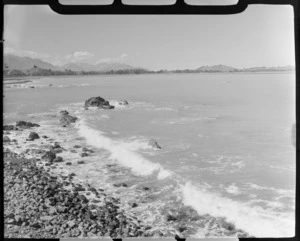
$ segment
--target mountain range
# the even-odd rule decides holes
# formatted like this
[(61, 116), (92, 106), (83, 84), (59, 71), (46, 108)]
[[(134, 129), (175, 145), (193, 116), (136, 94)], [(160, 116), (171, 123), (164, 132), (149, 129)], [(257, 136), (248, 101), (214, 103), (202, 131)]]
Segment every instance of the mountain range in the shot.
[(141, 68), (134, 67), (123, 63), (114, 63), (110, 62), (106, 63), (91, 64), (87, 63), (75, 63), (71, 62), (62, 66), (58, 66), (35, 58), (26, 57), (22, 57), (10, 54), (6, 54), (8, 55), (4, 55), (4, 63), (3, 70), (5, 74), (9, 76), (16, 75), (21, 75), (25, 74), (29, 75), (33, 74), (39, 75), (39, 74), (43, 75), (78, 74), (84, 72), (88, 74), (91, 73), (107, 73), (112, 72), (117, 74), (132, 73), (217, 73), (246, 72), (259, 72), (282, 71), (295, 71), (295, 66), (264, 67), (240, 68), (236, 68), (220, 64), (219, 65), (203, 66), (195, 69), (175, 70), (169, 70), (151, 71)]
[(129, 65), (121, 63), (100, 63), (96, 64), (80, 63), (70, 63), (60, 66), (54, 65), (46, 62), (39, 59), (26, 57), (22, 57), (10, 54), (6, 54), (8, 55), (4, 55), (4, 69), (11, 70), (17, 70), (24, 71), (29, 70), (35, 66), (36, 67), (41, 69), (45, 69), (55, 71), (73, 71), (77, 72), (82, 71), (87, 71), (85, 72), (92, 71), (102, 72), (122, 70), (140, 69)]

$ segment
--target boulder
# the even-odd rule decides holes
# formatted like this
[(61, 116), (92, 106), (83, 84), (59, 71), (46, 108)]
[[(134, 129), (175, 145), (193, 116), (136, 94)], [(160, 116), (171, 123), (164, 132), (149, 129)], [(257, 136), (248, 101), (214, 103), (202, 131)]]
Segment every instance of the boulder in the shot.
[(46, 154), (42, 156), (42, 159), (47, 160), (45, 161), (51, 162), (56, 158), (56, 154), (51, 151), (49, 151), (45, 153)]
[(52, 161), (55, 162), (63, 162), (63, 158), (59, 156), (57, 157)]
[(109, 102), (99, 96), (97, 97), (92, 97), (85, 101), (85, 107), (96, 107), (104, 109), (112, 109), (115, 107), (111, 105), (110, 106)]
[(82, 150), (82, 152), (85, 152), (94, 153), (94, 151), (85, 147), (83, 147)]
[(13, 125), (4, 125), (3, 128), (3, 130), (17, 130), (17, 128)]
[(30, 141), (34, 141), (35, 139), (39, 139), (40, 138), (38, 134), (34, 132), (30, 132), (30, 133), (27, 140)]
[(61, 115), (69, 115), (69, 112), (65, 110), (63, 110), (59, 112)]
[(11, 141), (9, 137), (8, 136), (4, 136), (3, 138), (3, 142), (10, 142)]
[(16, 123), (16, 127), (28, 128), (35, 127), (40, 127), (40, 125), (34, 123), (23, 121), (17, 121)]
[(79, 118), (71, 116), (67, 114), (63, 115), (59, 118), (61, 119), (59, 120), (61, 125), (66, 126), (72, 123), (77, 122), (75, 121)]
[(151, 139), (148, 144), (150, 146), (155, 149), (160, 149), (162, 148), (158, 145), (157, 141), (156, 141), (153, 139)]
[(81, 157), (85, 157), (89, 155), (86, 153), (81, 153), (80, 155)]

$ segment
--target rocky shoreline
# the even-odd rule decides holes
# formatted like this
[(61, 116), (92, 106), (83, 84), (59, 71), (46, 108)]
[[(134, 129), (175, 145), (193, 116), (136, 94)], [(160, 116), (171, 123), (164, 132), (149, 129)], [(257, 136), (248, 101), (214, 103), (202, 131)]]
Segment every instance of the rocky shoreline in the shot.
[[(154, 234), (146, 231), (152, 227), (143, 226), (137, 218), (127, 217), (125, 213), (118, 208), (119, 200), (108, 196), (100, 189), (90, 187), (89, 191), (96, 193), (99, 196), (103, 197), (104, 201), (99, 205), (88, 200), (85, 196), (80, 194), (76, 184), (72, 182), (73, 174), (66, 177), (59, 177), (49, 174), (44, 168), (37, 165), (39, 161), (35, 159), (24, 159), (16, 157), (12, 154), (8, 155), (6, 151), (6, 157), (4, 161), (4, 224), (5, 222), (4, 234), (6, 238), (49, 238), (72, 237), (110, 237), (114, 238), (131, 237), (150, 237)], [(73, 187), (67, 191), (66, 186)]]
[[(142, 224), (142, 222), (135, 217), (129, 217), (119, 206), (120, 201), (116, 198), (108, 196), (103, 189), (90, 186), (86, 188), (72, 180), (75, 175), (73, 172), (67, 176), (62, 174), (56, 175), (50, 172), (52, 168), (56, 168), (56, 163), (65, 161), (62, 158), (56, 155), (64, 150), (59, 144), (55, 143), (54, 145), (49, 147), (48, 151), (41, 149), (29, 149), (22, 153), (17, 154), (13, 152), (8, 148), (4, 149), (4, 230), (4, 234), (6, 238), (50, 238), (73, 237), (110, 237), (114, 238), (131, 237), (150, 237), (155, 234), (150, 231), (151, 227)], [(5, 135), (3, 139), (6, 145), (17, 145), (17, 140), (12, 140), (7, 136), (12, 131), (22, 131), (40, 126), (37, 124), (23, 121), (19, 121), (14, 125), (6, 125), (2, 127)], [(79, 193), (86, 191), (93, 194), (97, 199), (90, 200), (84, 195)], [(30, 131), (28, 142), (36, 139), (31, 137), (38, 134)], [(26, 154), (33, 152), (37, 155), (32, 155), (32, 158), (24, 158)], [(83, 153), (93, 151), (83, 147)], [(45, 135), (41, 138), (47, 138)], [(70, 165), (67, 161), (66, 165)]]
[[(52, 238), (75, 237), (109, 237), (113, 238), (144, 237), (187, 237), (196, 233), (199, 226), (204, 228), (207, 219), (211, 228), (223, 229), (222, 233), (228, 236), (249, 237), (249, 235), (226, 221), (207, 216), (201, 218), (195, 210), (188, 207), (178, 210), (168, 209), (167, 213), (161, 213), (163, 221), (171, 226), (173, 230), (161, 230), (157, 227), (148, 225), (138, 218), (127, 213), (121, 207), (121, 200), (107, 194), (101, 186), (94, 187), (89, 185), (83, 185), (73, 180), (76, 174), (72, 173), (66, 174), (59, 174), (52, 171), (60, 167), (72, 165), (72, 163), (63, 159), (59, 154), (66, 151), (58, 142), (40, 133), (39, 128), (41, 128), (39, 124), (23, 121), (17, 121), (15, 125), (3, 125), (4, 175), (4, 237), (9, 238)], [(29, 148), (19, 153), (14, 153), (10, 147), (20, 147), (22, 143), (12, 137), (14, 132), (18, 136), (19, 131), (28, 136), (25, 142), (33, 143), (42, 139), (41, 143), (50, 141), (49, 145), (45, 145), (35, 148)], [(77, 117), (70, 116), (67, 111), (60, 111), (58, 123), (66, 127), (77, 121)], [(75, 146), (69, 151), (79, 153), (82, 158), (88, 156), (94, 151), (83, 146)], [(150, 140), (149, 145), (156, 149), (162, 149), (155, 140)], [(127, 188), (127, 183), (119, 183), (112, 186)], [(136, 201), (129, 206), (135, 208), (140, 204)], [(86, 161), (78, 161), (77, 164), (84, 165)], [(150, 188), (144, 186), (143, 190), (147, 192)]]

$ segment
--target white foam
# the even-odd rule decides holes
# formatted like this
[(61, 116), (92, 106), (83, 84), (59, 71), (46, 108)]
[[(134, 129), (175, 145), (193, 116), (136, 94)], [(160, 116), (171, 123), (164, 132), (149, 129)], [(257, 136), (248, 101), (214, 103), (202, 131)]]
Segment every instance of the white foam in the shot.
[(232, 184), (225, 188), (226, 192), (231, 194), (236, 195), (240, 194), (240, 190), (239, 189), (236, 185), (237, 184), (233, 183)]
[(189, 182), (182, 186), (183, 200), (184, 204), (191, 206), (201, 215), (209, 214), (216, 217), (225, 217), (229, 222), (234, 223), (236, 227), (245, 231), (257, 237), (293, 237), (295, 234), (295, 222), (294, 217), (292, 217), (287, 214), (268, 210), (268, 211), (258, 206), (252, 206), (223, 197), (218, 194), (210, 192), (204, 189), (197, 188)]
[(93, 129), (86, 125), (84, 118), (75, 125), (78, 130), (79, 135), (86, 138), (87, 143), (92, 146), (99, 148), (107, 149), (111, 154), (110, 159), (118, 161), (122, 165), (127, 167), (131, 169), (134, 174), (144, 176), (158, 173), (157, 174), (157, 179), (163, 179), (169, 177), (171, 174), (171, 172), (166, 170), (158, 163), (154, 163), (146, 159), (145, 158), (129, 148), (128, 149), (128, 144), (124, 144), (124, 142), (120, 141), (115, 141), (103, 135), (103, 133), (99, 131)]

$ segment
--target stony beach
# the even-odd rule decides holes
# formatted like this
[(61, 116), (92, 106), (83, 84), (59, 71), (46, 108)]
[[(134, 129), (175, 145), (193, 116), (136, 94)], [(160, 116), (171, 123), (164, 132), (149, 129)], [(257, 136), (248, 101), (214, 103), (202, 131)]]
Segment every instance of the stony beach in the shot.
[[(126, 237), (135, 237), (139, 236), (148, 237), (154, 235), (146, 231), (152, 227), (146, 227), (139, 224), (140, 220), (126, 217), (126, 214), (119, 209), (118, 204), (119, 200), (107, 196), (102, 190), (91, 187), (87, 190), (104, 199), (100, 206), (97, 202), (88, 200), (85, 196), (79, 193), (84, 189), (79, 185), (75, 185), (72, 181), (73, 174), (67, 177), (59, 177), (49, 174), (44, 168), (37, 165), (40, 160), (34, 159), (24, 159), (6, 150), (4, 164), (4, 196), (5, 238), (47, 238), (70, 237), (83, 237), (104, 236), (117, 238)], [(64, 187), (72, 187), (68, 190)]]
[[(5, 238), (32, 238), (84, 237), (103, 236), (116, 238), (127, 237), (150, 237), (154, 234), (146, 231), (152, 228), (151, 227), (140, 225), (141, 221), (134, 217), (128, 217), (119, 207), (119, 200), (115, 198), (107, 196), (102, 188), (84, 187), (80, 184), (75, 184), (72, 180), (75, 174), (72, 173), (67, 176), (58, 176), (50, 174), (50, 170), (56, 166), (56, 163), (65, 161), (56, 154), (65, 150), (58, 144), (50, 145), (48, 151), (44, 149), (27, 149), (26, 152), (32, 152), (32, 158), (24, 158), (24, 153), (14, 153), (8, 148), (4, 149), (4, 208)], [(18, 145), (17, 140), (11, 140), (8, 136), (11, 131), (29, 131), (29, 135), (27, 141), (33, 141), (40, 138), (48, 138), (45, 136), (40, 137), (36, 132), (33, 132), (29, 129), (40, 126), (37, 124), (23, 121), (19, 121), (14, 125), (4, 125), (4, 146)], [(61, 124), (65, 125), (74, 122), (74, 119), (69, 117), (68, 113), (62, 113)], [(99, 200), (90, 200), (84, 195), (79, 193), (83, 191), (88, 191), (88, 194), (93, 193)], [(93, 151), (83, 147), (83, 154)], [(67, 161), (66, 166), (71, 165)]]

